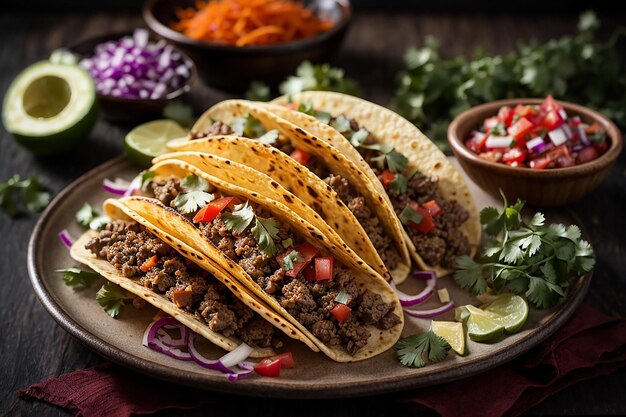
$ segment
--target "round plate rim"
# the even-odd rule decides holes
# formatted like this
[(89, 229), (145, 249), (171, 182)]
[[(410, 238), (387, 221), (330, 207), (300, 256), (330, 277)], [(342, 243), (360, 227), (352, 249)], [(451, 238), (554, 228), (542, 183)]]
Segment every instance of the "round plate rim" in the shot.
[[(193, 387), (241, 395), (299, 399), (355, 397), (382, 394), (443, 383), (477, 374), (507, 362), (524, 353), (550, 336), (569, 319), (585, 297), (593, 274), (587, 274), (579, 278), (574, 295), (570, 292), (558, 311), (541, 327), (508, 349), (500, 351), (486, 359), (465, 362), (457, 366), (432, 373), (387, 381), (375, 380), (369, 382), (354, 384), (349, 383), (322, 386), (313, 382), (306, 386), (299, 385), (295, 386), (279, 379), (262, 379), (245, 381), (245, 384), (231, 383), (222, 378), (216, 379), (214, 375), (190, 374), (179, 369), (143, 359), (120, 350), (108, 342), (90, 333), (68, 314), (56, 300), (45, 283), (40, 270), (41, 251), (39, 238), (46, 229), (49, 220), (58, 205), (70, 195), (75, 188), (113, 166), (127, 164), (125, 157), (119, 156), (92, 169), (75, 180), (62, 190), (52, 201), (41, 215), (34, 228), (28, 244), (27, 266), (31, 283), (40, 302), (58, 324), (67, 332), (89, 348), (104, 357), (120, 365), (159, 379)], [(576, 215), (568, 209), (568, 215), (577, 220)]]

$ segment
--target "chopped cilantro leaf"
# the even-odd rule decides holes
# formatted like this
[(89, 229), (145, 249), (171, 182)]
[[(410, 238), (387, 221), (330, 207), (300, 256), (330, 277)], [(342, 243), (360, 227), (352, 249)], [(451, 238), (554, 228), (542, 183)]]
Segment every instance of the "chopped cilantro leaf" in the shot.
[(226, 213), (221, 216), (227, 228), (232, 231), (239, 234), (243, 233), (252, 222), (255, 217), (254, 211), (246, 200), (245, 204), (235, 206), (235, 210), (231, 213)]
[(82, 289), (90, 287), (94, 282), (100, 278), (100, 275), (94, 272), (90, 271), (85, 271), (78, 268), (69, 268), (65, 269), (59, 269), (55, 271), (64, 274), (63, 279), (66, 285), (72, 287), (76, 289)]
[(5, 183), (0, 183), (0, 207), (8, 216), (12, 217), (16, 215), (18, 211), (22, 206), (31, 212), (36, 212), (41, 210), (49, 204), (50, 200), (50, 194), (43, 189), (35, 176), (31, 176), (29, 179), (21, 180), (19, 175), (15, 174)]
[(252, 116), (248, 114), (248, 115), (240, 117), (235, 118), (231, 123), (231, 127), (236, 135), (245, 137), (250, 138), (257, 138), (263, 135), (266, 131), (264, 127), (260, 121)]
[(448, 352), (451, 348), (448, 342), (441, 337), (437, 335), (431, 329), (427, 332), (402, 338), (395, 345), (397, 351), (397, 355), (402, 365), (409, 367), (418, 368), (425, 366), (429, 362), (433, 363), (443, 361), (447, 356)]
[(259, 245), (259, 247), (264, 254), (269, 257), (275, 256), (278, 250), (275, 245), (274, 240), (278, 237), (279, 223), (273, 219), (257, 217), (255, 224), (251, 231), (254, 238)]
[(121, 307), (125, 305), (125, 302), (131, 299), (123, 288), (111, 282), (107, 281), (96, 294), (96, 301), (103, 307), (107, 314), (114, 318), (119, 314)]
[(418, 224), (422, 221), (422, 214), (418, 213), (407, 204), (398, 217), (403, 225), (407, 226), (409, 225), (409, 221), (413, 223)]
[(292, 263), (302, 260), (300, 253), (295, 250), (293, 250), (283, 258), (283, 266), (286, 272), (287, 271), (295, 269), (294, 268), (294, 264)]
[(354, 95), (359, 95), (360, 89), (357, 83), (353, 80), (344, 76), (344, 71), (338, 68), (332, 67), (328, 64), (312, 64), (308, 61), (304, 61), (298, 67), (296, 71), (296, 75), (290, 76), (279, 86), (280, 92), (289, 96), (293, 96), (303, 91), (317, 90), (318, 91), (334, 91)]
[(174, 206), (182, 213), (185, 214), (192, 213), (203, 207), (215, 199), (214, 195), (208, 192), (210, 187), (207, 181), (195, 175), (187, 175), (181, 183), (182, 190), (173, 201)]
[(284, 248), (292, 247), (293, 245), (293, 239), (289, 238), (286, 239), (281, 242), (283, 243), (281, 243)]
[(85, 203), (76, 213), (75, 218), (78, 224), (83, 227), (98, 231), (102, 229), (111, 220), (106, 216), (100, 215), (89, 203)]
[(252, 81), (248, 89), (245, 93), (246, 99), (254, 101), (270, 101), (271, 97), (270, 87), (266, 84), (260, 81)]
[(406, 177), (402, 174), (401, 173), (397, 173), (393, 179), (389, 184), (388, 188), (397, 192), (398, 193), (403, 194), (407, 192), (408, 188), (408, 181)]

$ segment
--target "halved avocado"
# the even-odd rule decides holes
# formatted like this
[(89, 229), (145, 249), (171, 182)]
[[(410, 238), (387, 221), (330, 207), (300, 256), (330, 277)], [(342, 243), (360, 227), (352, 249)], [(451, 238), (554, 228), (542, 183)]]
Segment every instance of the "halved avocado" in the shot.
[(4, 98), (2, 118), (5, 129), (13, 135), (16, 141), (38, 155), (50, 155), (57, 154), (70, 150), (82, 140), (86, 139), (96, 120), (97, 114), (97, 103), (94, 83), (88, 72), (76, 65), (41, 61), (26, 68), (12, 82)]

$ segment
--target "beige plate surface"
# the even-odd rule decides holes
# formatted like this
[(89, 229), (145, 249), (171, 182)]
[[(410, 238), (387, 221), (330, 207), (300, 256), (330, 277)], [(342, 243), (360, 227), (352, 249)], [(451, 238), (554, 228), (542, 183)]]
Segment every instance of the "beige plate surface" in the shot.
[[(445, 361), (418, 369), (405, 368), (398, 363), (393, 348), (370, 360), (348, 364), (335, 363), (321, 354), (308, 350), (304, 344), (291, 341), (286, 342), (286, 350), (292, 351), (296, 362), (296, 368), (282, 371), (280, 378), (263, 378), (256, 376), (230, 384), (221, 374), (204, 369), (194, 363), (177, 361), (142, 346), (142, 333), (157, 311), (151, 308), (139, 310), (127, 306), (117, 319), (111, 319), (95, 301), (95, 295), (101, 282), (84, 291), (76, 291), (64, 285), (61, 274), (53, 272), (59, 268), (66, 268), (75, 265), (64, 246), (58, 240), (57, 233), (66, 227), (75, 238), (82, 233), (74, 220), (74, 215), (86, 200), (98, 208), (106, 197), (111, 197), (101, 187), (104, 177), (131, 179), (138, 171), (123, 159), (117, 158), (85, 174), (60, 193), (41, 216), (34, 230), (29, 244), (28, 265), (31, 281), (40, 300), (60, 326), (96, 352), (113, 361), (154, 377), (202, 388), (248, 395), (300, 398), (341, 397), (369, 395), (434, 384), (461, 378), (481, 372), (511, 360), (545, 339), (566, 321), (583, 299), (590, 282), (590, 276), (581, 277), (572, 287), (565, 301), (553, 309), (540, 311), (531, 309), (527, 324), (520, 333), (490, 344), (467, 343), (469, 354), (461, 358), (452, 352)], [(459, 289), (450, 277), (440, 279), (439, 287), (446, 286), (458, 306), (470, 302), (479, 305), (463, 290)], [(427, 330), (431, 321), (406, 317), (404, 336)], [(467, 180), (479, 208), (499, 204)], [(576, 222), (571, 213), (562, 212), (545, 212), (549, 220), (567, 223)], [(205, 346), (205, 353), (216, 359), (223, 354), (219, 349)], [(401, 288), (408, 292), (412, 283), (416, 292), (423, 283), (409, 280)], [(435, 295), (422, 308), (429, 309), (440, 305)], [(453, 320), (453, 314), (449, 313), (438, 320)]]

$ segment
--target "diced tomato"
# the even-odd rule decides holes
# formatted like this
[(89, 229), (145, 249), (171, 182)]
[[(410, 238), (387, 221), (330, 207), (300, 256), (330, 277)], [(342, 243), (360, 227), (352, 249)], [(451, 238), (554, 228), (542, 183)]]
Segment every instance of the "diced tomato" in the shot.
[(309, 264), (304, 270), (304, 275), (307, 282), (314, 282), (316, 281), (315, 270), (313, 264)]
[(526, 134), (530, 133), (534, 126), (526, 117), (522, 117), (507, 129), (508, 134), (515, 138), (516, 142), (520, 141)]
[[(314, 246), (310, 244), (305, 242), (293, 248), (299, 253), (302, 260), (293, 262), (294, 268), (288, 271), (286, 271), (285, 275), (293, 278), (297, 277), (304, 268), (308, 265), (319, 252)], [(289, 250), (282, 254), (283, 258), (291, 251)], [(278, 260), (281, 265), (282, 263), (282, 258)]]
[(224, 197), (213, 201), (208, 204), (204, 207), (194, 216), (193, 221), (194, 223), (205, 222), (210, 222), (215, 219), (216, 216), (227, 207), (236, 205), (239, 200), (235, 197)]
[(520, 116), (521, 117), (528, 117), (536, 115), (538, 113), (537, 111), (533, 106), (527, 105), (518, 104), (515, 108), (514, 111), (515, 114)]
[(158, 255), (154, 255), (148, 259), (140, 266), (140, 270), (144, 272), (147, 272), (152, 268), (156, 266), (158, 261)]
[(487, 131), (491, 130), (493, 128), (501, 121), (498, 116), (493, 116), (486, 119), (485, 119), (483, 126), (484, 130)]
[(298, 106), (299, 105), (295, 102), (290, 102), (285, 106), (291, 110), (297, 110)]
[(545, 169), (552, 161), (548, 154), (534, 159), (530, 161), (529, 166), (530, 168), (537, 169)]
[(409, 221), (409, 227), (422, 233), (427, 234), (434, 230), (436, 226), (432, 217), (428, 210), (419, 206), (416, 202), (410, 200), (409, 206), (419, 214), (423, 217), (419, 224)]
[(306, 166), (309, 160), (311, 155), (307, 152), (300, 148), (296, 148), (290, 155), (291, 157), (292, 158), (302, 165)]
[(171, 294), (171, 300), (176, 306), (180, 308), (184, 308), (188, 306), (191, 306), (192, 302), (192, 290), (191, 285), (183, 289), (173, 290)]
[(331, 256), (327, 257), (321, 257), (315, 258), (315, 275), (316, 281), (324, 281), (332, 279), (333, 275), (334, 262), (334, 258)]
[(553, 110), (558, 112), (560, 108), (560, 106), (554, 99), (551, 95), (548, 95), (545, 100), (544, 100), (540, 106), (541, 109), (547, 112), (553, 111)]
[(294, 360), (292, 355), (291, 352), (285, 352), (273, 356), (268, 359), (273, 360), (279, 360), (281, 364), (281, 368), (290, 369), (294, 367)]
[(267, 358), (262, 360), (254, 366), (254, 371), (260, 375), (268, 377), (277, 377), (280, 375), (280, 371), (282, 366), (280, 359), (275, 359)]
[(503, 154), (503, 161), (510, 165), (513, 163), (520, 163), (524, 161), (527, 155), (527, 151), (520, 148), (513, 148)]
[(385, 169), (382, 173), (382, 181), (385, 188), (387, 188), (391, 182), (392, 182), (396, 175), (396, 174), (387, 169)]
[(557, 110), (549, 110), (546, 114), (541, 124), (549, 131), (554, 129), (560, 126), (564, 121), (560, 114)]
[(351, 312), (351, 308), (344, 304), (338, 303), (331, 309), (331, 313), (337, 320), (340, 324), (349, 316)]
[(588, 162), (593, 160), (597, 158), (599, 155), (598, 151), (593, 146), (589, 146), (584, 148), (578, 153), (577, 160), (577, 162), (580, 164)]
[(423, 207), (427, 210), (432, 217), (436, 217), (442, 213), (442, 209), (439, 206), (435, 200), (430, 200), (430, 201), (423, 203)]
[(575, 159), (571, 156), (562, 156), (557, 159), (557, 163), (558, 167), (563, 168), (570, 167), (575, 165)]
[(568, 147), (567, 148), (566, 144), (563, 144), (556, 147), (552, 150), (548, 152), (549, 157), (553, 160), (554, 160), (561, 157), (571, 157), (571, 154)]
[(498, 114), (498, 119), (504, 123), (506, 128), (510, 126), (515, 115), (515, 114), (514, 110), (510, 107), (508, 106), (504, 106), (499, 109)]
[(609, 146), (606, 140), (603, 141), (599, 143), (593, 144), (594, 148), (598, 151), (599, 154), (603, 154), (608, 150), (608, 146)]

